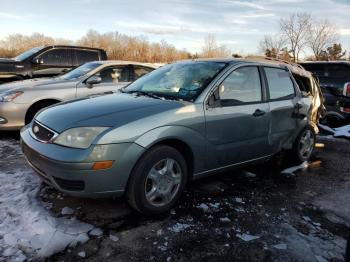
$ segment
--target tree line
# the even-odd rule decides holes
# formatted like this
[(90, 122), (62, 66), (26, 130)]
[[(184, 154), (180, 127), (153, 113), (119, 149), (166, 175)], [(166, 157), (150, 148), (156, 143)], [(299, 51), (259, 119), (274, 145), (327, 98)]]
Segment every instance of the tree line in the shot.
[(140, 36), (138, 37), (130, 36), (116, 32), (99, 33), (98, 31), (93, 30), (89, 30), (83, 37), (76, 41), (65, 39), (59, 39), (51, 37), (38, 33), (34, 33), (28, 36), (20, 34), (12, 34), (7, 36), (4, 40), (0, 41), (0, 57), (13, 57), (33, 47), (45, 45), (76, 45), (88, 47), (102, 48), (106, 51), (109, 59), (116, 60), (127, 60), (145, 62), (169, 62), (183, 59), (192, 58), (191, 54), (185, 50), (180, 50), (163, 40), (158, 43), (149, 42), (145, 37)]
[[(13, 57), (33, 47), (45, 45), (63, 44), (64, 45), (77, 45), (89, 47), (101, 48), (107, 51), (108, 59), (119, 60), (127, 60), (145, 62), (170, 62), (183, 59), (188, 59), (206, 57), (241, 57), (244, 55), (234, 53), (224, 45), (220, 45), (216, 40), (214, 34), (209, 34), (204, 37), (202, 48), (200, 52), (193, 54), (185, 50), (180, 50), (173, 45), (163, 40), (159, 42), (151, 42), (146, 38), (142, 36), (130, 36), (116, 32), (111, 32), (101, 33), (95, 30), (89, 30), (85, 35), (78, 40), (74, 41), (67, 39), (55, 38), (38, 33), (34, 33), (28, 36), (20, 34), (10, 34), (4, 39), (0, 41), (0, 57)], [(259, 44), (259, 52), (270, 58), (276, 58), (288, 61), (296, 62), (300, 60), (301, 55), (308, 60), (346, 60), (346, 52), (338, 41), (339, 35), (337, 27), (326, 19), (314, 19), (309, 13), (292, 13), (288, 17), (280, 19), (279, 24), (278, 33), (274, 35), (265, 35)], [(313, 55), (305, 56), (310, 53)]]
[(306, 57), (306, 60), (314, 60), (318, 61), (323, 60), (346, 60), (346, 52), (338, 41), (339, 35), (337, 27), (328, 20), (326, 19), (314, 19), (309, 13), (294, 13), (285, 18), (281, 18), (279, 22), (279, 32), (275, 35), (265, 35), (260, 44), (260, 51), (264, 53), (267, 57), (282, 59), (288, 61), (297, 62), (300, 60), (301, 54), (306, 54), (311, 51), (312, 55)]

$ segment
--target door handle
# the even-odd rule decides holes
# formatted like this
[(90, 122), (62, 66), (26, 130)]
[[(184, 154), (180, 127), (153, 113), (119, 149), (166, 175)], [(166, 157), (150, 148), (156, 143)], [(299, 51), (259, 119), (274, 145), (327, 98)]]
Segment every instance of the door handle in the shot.
[(262, 110), (258, 109), (257, 108), (253, 114), (254, 118), (255, 117), (263, 116), (266, 112)]

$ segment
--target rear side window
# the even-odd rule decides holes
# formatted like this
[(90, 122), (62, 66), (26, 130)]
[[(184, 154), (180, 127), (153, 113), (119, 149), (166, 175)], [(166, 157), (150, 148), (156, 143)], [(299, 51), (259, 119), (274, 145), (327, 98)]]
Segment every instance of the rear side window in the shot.
[(289, 99), (294, 97), (295, 93), (294, 86), (289, 73), (288, 71), (282, 69), (276, 68), (265, 67), (264, 69), (266, 74), (269, 90), (270, 99), (274, 100), (285, 99)]
[(219, 93), (221, 104), (221, 106), (227, 106), (247, 103), (260, 102), (262, 99), (262, 92), (261, 87), (260, 76), (258, 68), (254, 66), (246, 67), (239, 68), (232, 72), (222, 83), (219, 87)]
[(44, 66), (45, 65), (60, 66), (72, 66), (72, 63), (71, 50), (67, 49), (53, 49), (46, 52), (39, 56), (43, 61)]
[(99, 58), (99, 54), (97, 51), (89, 50), (75, 50), (77, 62), (77, 65), (79, 65), (83, 64), (87, 62), (96, 61), (100, 60)]
[(309, 78), (305, 77), (295, 74), (293, 74), (293, 76), (296, 81), (298, 85), (300, 90), (310, 94), (313, 94), (312, 84)]

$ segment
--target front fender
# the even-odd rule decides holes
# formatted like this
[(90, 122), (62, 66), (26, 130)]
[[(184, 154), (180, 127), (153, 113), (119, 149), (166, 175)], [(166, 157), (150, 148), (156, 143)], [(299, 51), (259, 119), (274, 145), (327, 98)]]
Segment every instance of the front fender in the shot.
[(167, 140), (178, 140), (186, 144), (191, 148), (193, 156), (194, 163), (193, 164), (194, 169), (194, 173), (200, 172), (206, 169), (205, 162), (206, 164), (206, 141), (204, 135), (197, 131), (187, 127), (181, 126), (163, 126), (151, 130), (145, 133), (135, 140), (135, 143), (145, 148), (149, 148), (159, 143), (163, 142)]

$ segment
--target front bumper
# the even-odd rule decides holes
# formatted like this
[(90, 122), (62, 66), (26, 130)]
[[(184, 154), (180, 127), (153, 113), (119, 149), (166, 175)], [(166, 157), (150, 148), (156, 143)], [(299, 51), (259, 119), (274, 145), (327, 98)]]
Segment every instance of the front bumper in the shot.
[[(136, 162), (145, 150), (144, 148), (134, 143), (129, 143), (102, 145), (94, 145), (85, 150), (65, 147), (53, 144), (49, 144), (42, 143), (34, 139), (30, 134), (27, 126), (21, 130), (21, 144), (23, 152), (29, 164), (44, 182), (53, 186), (59, 190), (69, 195), (81, 197), (87, 197), (91, 198), (104, 197), (120, 196), (124, 193), (130, 173)], [(102, 170), (91, 170), (95, 161), (114, 160), (114, 164), (111, 168)]]
[(0, 130), (19, 130), (24, 126), (25, 122), (25, 115), (28, 109), (29, 105), (25, 104), (18, 104), (11, 102), (0, 102)]

